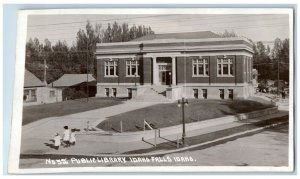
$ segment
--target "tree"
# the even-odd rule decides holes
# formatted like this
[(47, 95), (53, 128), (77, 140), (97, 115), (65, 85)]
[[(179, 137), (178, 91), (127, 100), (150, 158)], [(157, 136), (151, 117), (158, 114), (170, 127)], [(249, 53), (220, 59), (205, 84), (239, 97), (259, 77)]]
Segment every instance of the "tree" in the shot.
[(259, 80), (260, 82), (265, 81), (269, 79), (276, 80), (278, 80), (278, 72), (279, 74), (279, 80), (289, 81), (289, 39), (286, 39), (282, 41), (278, 38), (277, 37), (274, 41), (274, 46), (272, 50), (271, 51), (269, 46), (265, 47), (265, 46), (262, 42), (258, 42), (255, 45), (252, 41), (254, 54), (253, 53), (254, 69), (255, 67), (258, 71), (259, 75)]
[(272, 55), (272, 59), (277, 60), (278, 60), (279, 55), (282, 48), (282, 41), (278, 38), (276, 38), (274, 42), (274, 47), (273, 47), (271, 55)]
[(34, 40), (31, 39), (30, 38), (26, 45), (26, 47), (25, 68), (36, 75), (42, 82), (44, 77), (43, 74), (43, 66), (41, 66), (43, 63), (43, 44), (41, 44), (37, 38), (32, 39)]
[(238, 36), (235, 31), (231, 30), (232, 31), (228, 31), (227, 28), (223, 33), (219, 33), (220, 36), (224, 38), (229, 37), (238, 37)]
[(259, 74), (258, 79), (259, 82), (269, 79), (273, 78), (272, 67), (270, 64), (272, 62), (269, 56), (268, 55), (268, 51), (265, 46), (260, 40), (257, 44), (254, 44), (253, 42), (253, 48), (254, 52), (253, 57), (254, 68), (256, 68), (257, 69)]
[(288, 82), (289, 80), (289, 39), (284, 39), (282, 43), (282, 48), (281, 48), (278, 56), (280, 67), (280, 79)]
[(266, 53), (269, 57), (270, 56), (271, 50), (269, 45), (267, 45)]
[(130, 40), (129, 35), (129, 31), (128, 24), (127, 23), (123, 23), (122, 26), (122, 42), (125, 42)]
[(104, 32), (104, 35), (103, 42), (108, 43), (108, 42), (112, 42), (112, 29), (110, 23), (108, 23), (108, 27), (107, 28)]
[(129, 41), (147, 34), (154, 34), (150, 27), (139, 25), (138, 28), (134, 25), (130, 28), (126, 22), (120, 25), (115, 21), (111, 26), (111, 22), (107, 24), (107, 28), (103, 29), (101, 24), (92, 25), (88, 20), (85, 29), (79, 29), (77, 33), (75, 42), (70, 48), (65, 41), (57, 41), (54, 45), (47, 39), (44, 40), (44, 44), (40, 42), (38, 38), (30, 39), (26, 44), (26, 68), (39, 78), (42, 81), (44, 77), (43, 70), (44, 72), (44, 59), (46, 59), (48, 68), (47, 71), (47, 82), (50, 83), (67, 73), (91, 73), (96, 75), (96, 60), (95, 56), (96, 46), (97, 43), (124, 42)]

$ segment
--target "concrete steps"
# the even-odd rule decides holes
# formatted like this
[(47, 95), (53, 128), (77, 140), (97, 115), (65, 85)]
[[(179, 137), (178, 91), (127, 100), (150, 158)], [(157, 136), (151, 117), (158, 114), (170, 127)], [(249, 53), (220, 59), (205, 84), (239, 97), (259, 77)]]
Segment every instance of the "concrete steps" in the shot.
[(165, 96), (167, 96), (165, 94), (167, 86), (152, 86), (151, 89), (156, 92), (156, 93), (161, 94)]
[(152, 87), (147, 87), (147, 89), (143, 93), (139, 95), (135, 98), (130, 101), (143, 102), (171, 102), (165, 97), (166, 87), (164, 86), (150, 86)]

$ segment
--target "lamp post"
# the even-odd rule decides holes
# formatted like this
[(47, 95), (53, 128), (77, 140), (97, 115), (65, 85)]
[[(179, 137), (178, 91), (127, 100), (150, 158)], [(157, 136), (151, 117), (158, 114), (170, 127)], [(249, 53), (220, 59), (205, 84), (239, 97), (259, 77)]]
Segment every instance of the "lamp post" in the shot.
[(179, 98), (178, 103), (178, 107), (182, 107), (182, 122), (183, 128), (182, 139), (182, 143), (185, 148), (187, 145), (185, 140), (186, 136), (185, 127), (185, 119), (184, 106), (188, 106), (188, 100), (186, 98), (182, 97), (181, 101)]
[(171, 83), (172, 81), (171, 76), (172, 78), (171, 74), (172, 76), (172, 72), (167, 73), (169, 74), (169, 87), (171, 87)]
[(137, 73), (135, 72), (134, 76), (135, 76), (135, 88), (137, 86), (136, 82), (137, 78), (136, 77), (137, 77)]

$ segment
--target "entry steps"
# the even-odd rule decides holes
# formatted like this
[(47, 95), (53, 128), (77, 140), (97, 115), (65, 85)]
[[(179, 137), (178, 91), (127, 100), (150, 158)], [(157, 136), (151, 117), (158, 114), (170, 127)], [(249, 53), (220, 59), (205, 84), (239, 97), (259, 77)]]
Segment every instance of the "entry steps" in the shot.
[(167, 86), (148, 86), (150, 87), (146, 87), (147, 89), (143, 92), (145, 93), (140, 94), (135, 98), (130, 101), (145, 102), (172, 102), (166, 98), (166, 90)]

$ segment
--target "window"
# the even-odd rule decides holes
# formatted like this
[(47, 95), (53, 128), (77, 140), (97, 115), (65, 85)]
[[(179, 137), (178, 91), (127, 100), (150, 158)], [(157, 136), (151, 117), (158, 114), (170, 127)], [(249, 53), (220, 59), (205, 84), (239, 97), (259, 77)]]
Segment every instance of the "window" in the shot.
[(118, 62), (116, 61), (105, 61), (105, 76), (111, 77), (109, 76), (115, 77), (113, 76), (118, 76)]
[(128, 97), (130, 100), (132, 97), (132, 89), (130, 88), (127, 89)]
[(218, 68), (218, 75), (221, 76), (233, 76), (233, 59), (227, 58), (218, 58), (217, 62)]
[(105, 96), (108, 97), (109, 97), (109, 88), (105, 88)]
[(224, 99), (224, 89), (219, 89), (220, 97), (222, 99)]
[(159, 71), (171, 71), (172, 70), (172, 66), (168, 64), (164, 64), (162, 65), (158, 65)]
[(228, 97), (229, 99), (233, 99), (233, 89), (228, 89)]
[(33, 102), (37, 101), (36, 90), (37, 89), (27, 89), (29, 90), (24, 90), (23, 100), (26, 102)]
[(55, 92), (56, 91), (52, 90), (50, 91), (49, 92), (49, 96), (51, 97), (55, 97)]
[(206, 99), (207, 99), (207, 89), (202, 89), (203, 94), (203, 98)]
[(137, 60), (130, 60), (126, 61), (126, 76), (133, 77), (136, 75), (134, 74), (138, 75), (138, 68), (139, 64)]
[(193, 59), (193, 76), (208, 76), (209, 74), (208, 59)]
[(23, 101), (27, 101), (29, 97), (29, 90), (24, 90), (23, 99)]
[(198, 89), (193, 89), (194, 94), (194, 98), (198, 99)]
[(112, 88), (113, 97), (116, 97), (117, 95), (117, 89), (116, 88)]

